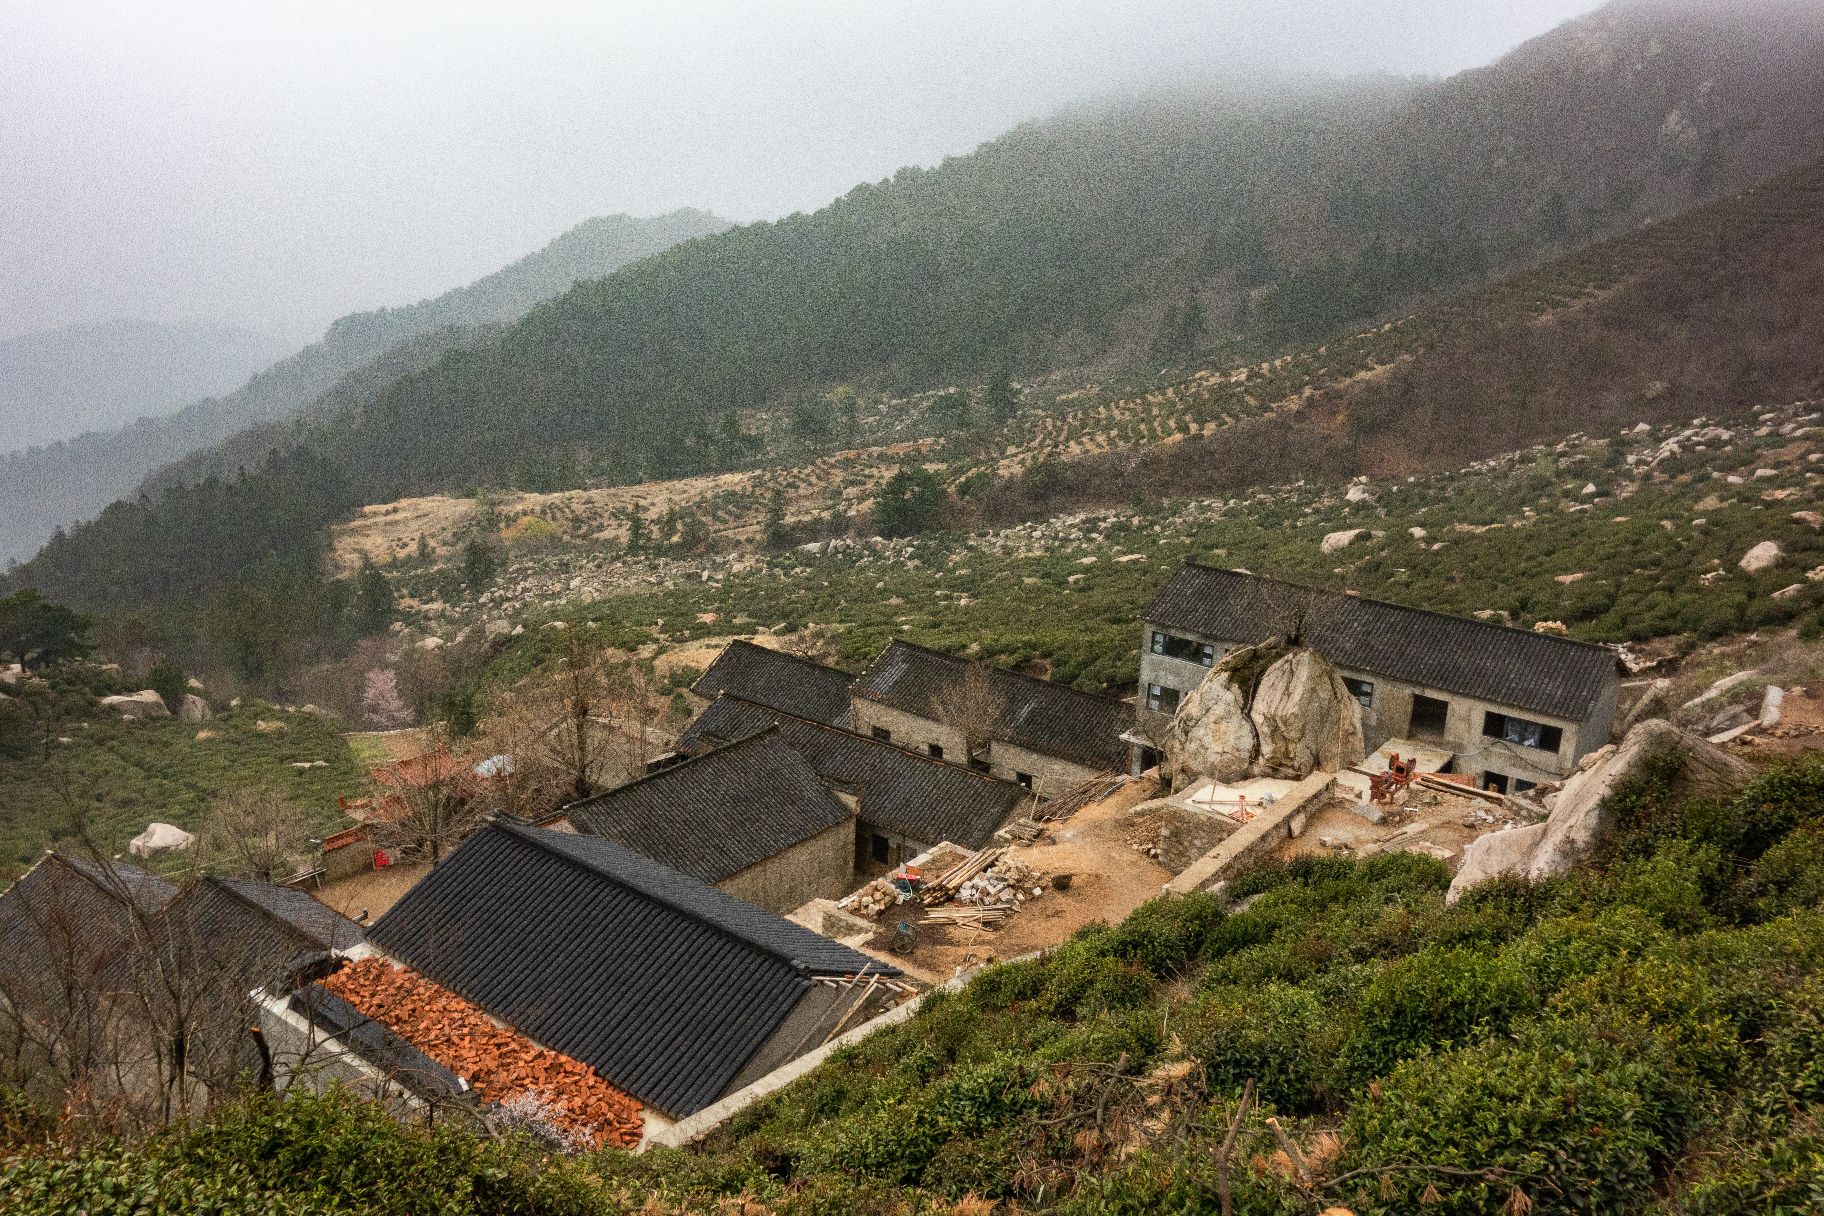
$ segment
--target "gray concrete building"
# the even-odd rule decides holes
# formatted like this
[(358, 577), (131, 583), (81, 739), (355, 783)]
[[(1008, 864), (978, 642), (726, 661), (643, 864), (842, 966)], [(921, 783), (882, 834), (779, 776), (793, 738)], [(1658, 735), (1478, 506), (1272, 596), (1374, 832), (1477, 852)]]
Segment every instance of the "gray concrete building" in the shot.
[(1339, 593), (1319, 591), (1252, 574), (1187, 563), (1171, 579), (1145, 611), (1141, 647), (1139, 730), (1129, 737), (1136, 771), (1158, 761), (1150, 743), (1162, 723), (1226, 652), (1276, 636), (1297, 636), (1340, 669), (1362, 709), (1365, 740), (1371, 751), (1390, 740), (1407, 739), (1454, 752), (1453, 771), (1471, 774), (1480, 787), (1517, 792), (1571, 773), (1580, 757), (1610, 741), (1619, 691), (1618, 659), (1608, 647)]

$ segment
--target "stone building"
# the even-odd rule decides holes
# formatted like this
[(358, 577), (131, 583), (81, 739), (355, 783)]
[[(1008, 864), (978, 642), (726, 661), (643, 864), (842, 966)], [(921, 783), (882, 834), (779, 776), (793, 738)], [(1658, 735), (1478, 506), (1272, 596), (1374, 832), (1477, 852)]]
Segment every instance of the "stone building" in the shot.
[(877, 739), (725, 694), (717, 699), (680, 738), (680, 748), (695, 755), (770, 730), (807, 762), (824, 786), (855, 815), (853, 864), (856, 877), (868, 876), (901, 864), (945, 840), (973, 849), (988, 846), (997, 830), (1027, 809), (1034, 796), (1020, 786)]
[(1371, 752), (1389, 740), (1409, 740), (1453, 752), (1453, 770), (1473, 775), (1479, 786), (1514, 792), (1570, 774), (1580, 757), (1609, 742), (1619, 691), (1618, 659), (1606, 647), (1339, 593), (1319, 591), (1252, 574), (1188, 563), (1179, 569), (1146, 610), (1141, 641), (1140, 726), (1129, 738), (1135, 772), (1156, 763), (1161, 724), (1228, 651), (1276, 636), (1304, 642), (1337, 666), (1362, 710), (1365, 743)]
[(731, 641), (692, 686), (690, 691), (707, 702), (725, 694), (782, 711), (795, 717), (838, 727), (850, 725), (850, 686), (854, 677), (846, 671), (742, 640)]
[(896, 640), (857, 678), (851, 688), (852, 728), (873, 738), (924, 752), (929, 757), (970, 766), (1047, 798), (1056, 797), (1100, 775), (1125, 771), (1130, 757), (1122, 736), (1133, 726), (1133, 706), (1037, 678)]
[(604, 838), (769, 911), (786, 912), (814, 899), (838, 897), (852, 887), (856, 832), (853, 814), (820, 781), (814, 769), (785, 742), (776, 728), (766, 727), (657, 773), (566, 808), (565, 819), (575, 832)]
[(380, 1093), (393, 1086), (409, 1108), (469, 1107), (498, 1114), (534, 1097), (548, 1123), (593, 1131), (584, 1148), (607, 1142), (631, 1146), (775, 1070), (912, 994), (898, 970), (600, 837), (544, 830), (500, 821), (471, 836), (370, 928), (365, 945), (320, 956), (311, 972), (260, 993), (260, 1015), (280, 1086), (342, 1084)]

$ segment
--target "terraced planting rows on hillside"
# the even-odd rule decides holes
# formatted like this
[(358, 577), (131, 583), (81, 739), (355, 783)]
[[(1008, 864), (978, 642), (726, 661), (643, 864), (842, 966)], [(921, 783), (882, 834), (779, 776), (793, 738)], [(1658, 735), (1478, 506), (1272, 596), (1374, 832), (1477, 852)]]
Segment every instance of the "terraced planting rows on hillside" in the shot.
[[(1581, 437), (1496, 458), (1453, 473), (1382, 483), (1293, 485), (1224, 500), (1155, 500), (974, 534), (943, 533), (898, 540), (838, 540), (824, 552), (628, 558), (614, 553), (555, 553), (517, 560), (479, 600), (432, 601), (411, 617), (411, 629), (450, 638), (473, 631), (480, 614), (528, 625), (498, 661), (502, 671), (522, 671), (559, 636), (539, 626), (550, 619), (601, 628), (604, 641), (626, 646), (681, 647), (724, 636), (814, 630), (840, 662), (859, 667), (895, 636), (991, 658), (1093, 688), (1130, 688), (1137, 665), (1140, 611), (1173, 566), (1187, 558), (1286, 576), (1450, 612), (1480, 615), (1526, 628), (1553, 621), (1578, 637), (1615, 642), (1683, 635), (1709, 637), (1795, 622), (1816, 629), (1824, 591), (1824, 503), (1824, 435), (1817, 409), (1802, 404), (1713, 424), (1653, 428), (1605, 438)], [(1770, 540), (1782, 549), (1773, 566), (1752, 574), (1738, 565), (1749, 549)], [(1325, 536), (1360, 530), (1349, 546), (1326, 554)]]

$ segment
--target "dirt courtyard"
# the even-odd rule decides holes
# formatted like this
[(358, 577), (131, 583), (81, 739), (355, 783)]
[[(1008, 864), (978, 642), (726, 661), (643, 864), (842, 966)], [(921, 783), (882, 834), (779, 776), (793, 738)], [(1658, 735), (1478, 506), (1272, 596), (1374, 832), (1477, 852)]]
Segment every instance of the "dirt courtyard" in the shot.
[[(1099, 921), (1115, 923), (1158, 895), (1174, 872), (1129, 846), (1129, 809), (1156, 795), (1156, 788), (1149, 780), (1126, 784), (1105, 800), (1085, 807), (1053, 825), (1038, 844), (1013, 849), (1011, 856), (1050, 875), (1071, 874), (1071, 888), (1062, 892), (1050, 889), (1026, 903), (996, 931), (953, 925), (919, 925), (917, 945), (911, 956), (890, 956), (894, 964), (928, 982), (946, 981), (960, 969), (1019, 956), (1062, 943), (1082, 927)], [(878, 922), (889, 932), (893, 927), (890, 913)]]

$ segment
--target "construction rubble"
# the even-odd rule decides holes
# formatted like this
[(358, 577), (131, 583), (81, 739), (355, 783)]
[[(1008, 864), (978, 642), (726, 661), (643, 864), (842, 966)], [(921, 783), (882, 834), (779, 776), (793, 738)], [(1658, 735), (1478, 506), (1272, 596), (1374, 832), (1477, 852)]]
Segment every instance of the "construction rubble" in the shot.
[(928, 924), (955, 924), (981, 928), (995, 928), (1025, 903), (1041, 895), (1053, 878), (1042, 870), (1012, 857), (1008, 847), (994, 847), (966, 854), (936, 877), (929, 878), (916, 867), (905, 866), (837, 901), (837, 908), (873, 919), (911, 903), (931, 910), (917, 918)]

